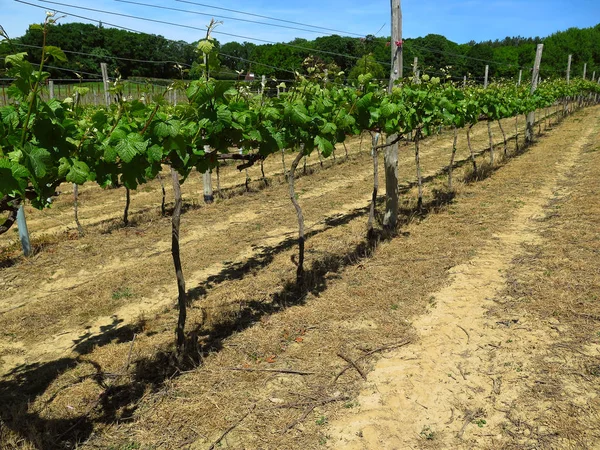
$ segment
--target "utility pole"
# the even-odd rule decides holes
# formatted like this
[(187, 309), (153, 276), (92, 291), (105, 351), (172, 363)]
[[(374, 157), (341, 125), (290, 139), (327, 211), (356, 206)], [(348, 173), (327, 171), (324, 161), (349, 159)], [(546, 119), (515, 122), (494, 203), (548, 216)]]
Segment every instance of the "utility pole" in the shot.
[[(384, 155), (385, 178), (386, 188), (386, 208), (383, 223), (384, 227), (391, 230), (396, 229), (399, 203), (398, 176), (398, 144), (396, 143), (386, 148)], [(403, 62), (402, 21), (401, 0), (391, 0), (391, 68), (388, 90), (391, 93), (396, 80), (403, 77)], [(393, 134), (387, 137), (388, 144), (397, 138), (397, 134)]]
[[(532, 77), (531, 94), (533, 94), (537, 88), (540, 67), (543, 49), (543, 44), (538, 44), (536, 54)], [(525, 138), (527, 143), (532, 143), (534, 135), (533, 129), (535, 118), (535, 111), (532, 111), (527, 114)], [(570, 63), (571, 58), (569, 58)]]
[(416, 57), (414, 58), (413, 69), (413, 83), (418, 83), (418, 57)]
[(107, 107), (110, 106), (110, 102), (109, 83), (107, 71), (107, 64), (105, 63), (101, 63), (101, 70), (103, 81), (104, 94), (105, 98), (105, 102)]
[(572, 59), (572, 55), (570, 53), (568, 56), (568, 62), (566, 80), (568, 85), (570, 82), (570, 75)]
[(488, 79), (489, 69), (489, 65), (486, 65), (485, 67), (484, 84), (484, 88), (487, 88), (488, 86)]

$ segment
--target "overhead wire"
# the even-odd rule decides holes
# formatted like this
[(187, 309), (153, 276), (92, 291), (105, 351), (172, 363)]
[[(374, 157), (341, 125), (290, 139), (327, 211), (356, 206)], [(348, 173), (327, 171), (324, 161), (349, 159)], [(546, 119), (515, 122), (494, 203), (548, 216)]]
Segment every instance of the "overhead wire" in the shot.
[[(49, 0), (37, 0), (43, 3), (52, 4), (77, 9), (139, 20), (156, 23), (205, 32), (207, 29), (198, 27), (166, 21), (110, 11), (80, 6)], [(310, 53), (320, 53), (335, 56), (339, 56), (355, 60), (361, 59), (361, 57), (318, 49), (300, 46), (293, 44), (277, 42), (254, 37), (245, 36), (222, 31), (214, 30), (213, 33), (243, 39), (271, 44), (277, 44), (306, 51)], [(46, 9), (45, 7), (22, 0), (13, 0), (16, 2), (29, 5), (41, 9)], [(82, 17), (70, 12), (52, 8), (57, 12), (75, 17)], [(92, 19), (86, 18), (86, 20), (90, 20), (94, 22), (101, 22), (113, 26), (113, 25), (98, 19)], [(390, 66), (390, 62), (377, 61), (378, 63)]]
[[(147, 60), (120, 57), (111, 55), (110, 56), (104, 55), (98, 55), (90, 53), (74, 51), (64, 50), (61, 49), (64, 53), (69, 54), (75, 54), (84, 56), (88, 56), (101, 59), (106, 58), (125, 61), (142, 63), (163, 64), (168, 64), (172, 63), (177, 64), (184, 66), (191, 67), (190, 64), (169, 60), (165, 61)], [(42, 49), (42, 46), (31, 45), (27, 44), (14, 43), (15, 47), (16, 46), (27, 48), (33, 48)]]
[[(74, 5), (48, 0), (37, 0), (44, 3), (54, 4), (71, 8), (87, 10), (101, 13), (168, 25), (191, 29), (205, 31), (205, 28), (196, 27), (192, 26), (127, 14)], [(362, 57), (300, 46), (294, 44), (284, 43), (279, 43), (258, 38), (238, 35), (221, 31), (215, 30), (212, 33), (219, 34), (272, 44), (278, 44), (311, 52), (343, 57), (355, 60), (361, 59)], [(455, 53), (423, 47), (413, 43), (405, 41), (404, 44), (411, 47), (434, 53), (443, 54), (456, 57), (490, 63), (507, 67), (528, 68), (524, 66), (516, 66), (513, 64), (496, 61), (477, 58)], [(140, 31), (96, 19), (89, 18), (66, 11), (58, 10), (54, 11), (93, 22), (103, 23), (107, 25), (138, 33), (142, 33)], [(197, 12), (182, 10), (126, 0), (114, 0), (118, 2), (136, 4), (142, 6), (149, 6), (164, 9), (170, 9), (188, 13), (192, 13), (196, 14)], [(191, 1), (175, 0), (182, 3), (186, 3), (218, 9), (228, 10), (230, 9), (211, 6)], [(46, 9), (42, 6), (38, 5), (22, 0), (15, 0), (13, 1), (42, 9)], [(138, 62), (158, 63), (160, 62), (145, 60), (138, 60), (116, 57), (112, 58), (117, 59), (128, 60)], [(293, 73), (294, 71), (273, 66), (270, 66), (272, 68)], [(176, 61), (165, 61), (159, 63), (169, 63), (171, 62), (183, 65), (190, 66), (189, 64), (179, 63)], [(254, 15), (256, 14), (233, 10), (229, 10), (243, 14)], [(377, 63), (389, 66), (390, 62), (376, 61)], [(269, 67), (268, 65), (254, 61), (253, 63)], [(273, 20), (280, 20), (272, 17), (265, 16), (263, 17)], [(411, 66), (404, 66), (404, 68), (410, 70)], [(231, 55), (226, 55), (222, 53), (225, 56), (235, 58)], [(298, 24), (307, 25), (299, 22), (294, 22)], [(88, 54), (88, 56), (98, 56), (96, 55)], [(353, 34), (357, 36), (362, 36), (355, 33)]]
[(293, 21), (268, 16), (254, 13), (247, 12), (239, 10), (210, 5), (188, 0), (174, 0), (180, 3), (190, 4), (220, 10), (251, 16), (286, 23), (307, 27), (338, 33), (339, 33), (361, 37), (365, 35), (344, 31), (338, 30), (331, 28), (324, 27)]
[(141, 6), (149, 7), (157, 9), (173, 11), (218, 18), (223, 19), (263, 25), (306, 32), (321, 34), (323, 33), (322, 31), (305, 29), (305, 28), (292, 27), (290, 26), (252, 20), (247, 19), (216, 15), (207, 13), (165, 6), (126, 0), (113, 0), (117, 2)]

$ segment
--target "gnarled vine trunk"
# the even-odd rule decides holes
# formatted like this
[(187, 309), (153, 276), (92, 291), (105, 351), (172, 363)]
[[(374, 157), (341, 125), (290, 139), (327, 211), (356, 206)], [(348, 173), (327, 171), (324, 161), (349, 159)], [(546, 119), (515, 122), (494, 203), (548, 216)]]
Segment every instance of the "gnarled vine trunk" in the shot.
[(491, 122), (489, 119), (487, 122), (488, 135), (489, 139), (490, 162), (491, 165), (493, 165), (495, 160), (494, 155), (494, 150), (493, 137), (491, 129)]
[(467, 142), (470, 153), (470, 156), (473, 168), (474, 175), (478, 174), (477, 173), (477, 166), (475, 156), (472, 147), (471, 143), (470, 134), (471, 128), (474, 127), (472, 123), (467, 129)]
[(453, 126), (454, 137), (453, 138), (453, 143), (450, 161), (449, 165), (448, 178), (448, 189), (450, 192), (453, 188), (452, 182), (453, 182), (453, 168), (457, 147), (458, 131), (456, 127), (457, 126)]
[(162, 177), (159, 172), (159, 174), (157, 175), (160, 182), (162, 192), (161, 207), (161, 216), (165, 217), (166, 213), (166, 192), (164, 182)]
[(73, 205), (74, 209), (74, 217), (77, 228), (78, 234), (79, 237), (83, 236), (84, 232), (78, 217), (78, 185), (75, 183), (73, 183), (73, 193), (74, 201)]
[(422, 179), (420, 161), (420, 139), (421, 131), (418, 127), (415, 132), (415, 159), (417, 179), (418, 189), (418, 200), (417, 207), (420, 212), (422, 210), (423, 200), (423, 194)]
[(367, 224), (367, 235), (370, 239), (373, 237), (374, 229), (375, 209), (378, 190), (378, 152), (375, 148), (377, 145), (379, 138), (379, 133), (375, 133), (372, 137), (372, 147), (373, 169), (373, 189), (371, 202), (368, 221)]
[(505, 158), (507, 155), (507, 140), (505, 132), (501, 123), (501, 122), (500, 118), (497, 122), (498, 122), (498, 125), (503, 137), (504, 153)]
[(180, 220), (182, 205), (181, 189), (177, 172), (171, 167), (172, 180), (174, 193), (174, 208), (172, 218), (172, 240), (171, 251), (176, 275), (178, 291), (178, 300), (179, 314), (176, 329), (176, 341), (178, 352), (183, 350), (185, 342), (185, 326), (187, 311), (187, 298), (184, 275), (183, 274), (180, 253), (179, 237), (180, 233)]
[(128, 226), (129, 222), (128, 216), (129, 214), (130, 200), (130, 189), (126, 186), (125, 185), (126, 193), (126, 201), (125, 205), (123, 218), (123, 222), (125, 226)]
[(297, 200), (296, 196), (294, 183), (295, 179), (295, 171), (303, 156), (303, 151), (298, 151), (297, 155), (293, 161), (288, 174), (289, 192), (291, 201), (296, 211), (298, 223), (298, 256), (296, 278), (297, 287), (302, 287), (304, 282), (304, 270), (303, 266), (304, 260), (305, 235), (304, 226), (304, 219), (302, 210)]

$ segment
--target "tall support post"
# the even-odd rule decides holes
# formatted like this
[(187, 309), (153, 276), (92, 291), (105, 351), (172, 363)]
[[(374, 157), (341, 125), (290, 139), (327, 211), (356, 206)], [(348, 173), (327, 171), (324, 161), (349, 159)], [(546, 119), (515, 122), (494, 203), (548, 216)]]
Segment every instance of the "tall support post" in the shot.
[(584, 81), (586, 79), (587, 71), (587, 63), (584, 63), (583, 73), (583, 77)]
[(591, 81), (594, 82), (595, 80), (595, 78), (596, 72), (594, 71), (593, 70), (592, 77)]
[(261, 89), (260, 94), (263, 95), (264, 95), (264, 92), (266, 84), (266, 76), (264, 75), (262, 75), (261, 82)]
[(570, 76), (572, 59), (572, 55), (570, 53), (568, 56), (568, 61), (566, 79), (567, 83), (570, 83)]
[(53, 80), (49, 80), (48, 84), (49, 88), (49, 97), (50, 99), (54, 99), (55, 98), (54, 91), (54, 82)]
[(107, 64), (105, 63), (101, 63), (101, 70), (103, 81), (104, 95), (105, 99), (105, 103), (107, 107), (110, 106), (110, 102), (109, 83), (107, 69)]
[(466, 86), (467, 78), (466, 74), (463, 78), (463, 86), (461, 87), (465, 88)]
[(417, 83), (419, 78), (418, 71), (418, 57), (416, 57), (414, 58), (413, 69), (413, 82), (416, 83)]
[[(397, 224), (399, 201), (398, 176), (398, 143), (386, 147), (384, 155), (384, 160), (386, 191), (386, 208), (383, 221), (384, 227), (389, 230), (395, 229)], [(401, 0), (390, 0), (391, 6), (391, 69), (388, 90), (391, 93), (396, 80), (402, 78), (403, 63), (402, 22)], [(398, 138), (396, 134), (392, 134), (387, 137), (387, 145)]]
[(26, 221), (24, 209), (22, 202), (18, 209), (17, 216), (17, 223), (19, 238), (22, 246), (23, 252), (26, 257), (30, 256), (32, 252), (31, 247), (29, 233)]
[(518, 82), (517, 85), (520, 86), (522, 81), (522, 69), (520, 69), (519, 72)]
[[(490, 163), (493, 167), (494, 163), (494, 152), (493, 137), (491, 127), (491, 121), (488, 117), (487, 122), (487, 126), (489, 141), (490, 161)], [(484, 89), (488, 89), (489, 64), (485, 66), (484, 85)]]
[[(203, 194), (205, 203), (209, 204), (214, 202), (214, 198), (212, 185), (211, 170), (207, 170), (202, 174), (203, 184)], [(205, 144), (204, 149), (206, 153), (210, 152), (210, 146), (206, 145)]]
[[(538, 44), (536, 54), (532, 77), (531, 94), (533, 94), (537, 88), (540, 67), (543, 49), (543, 44)], [(525, 138), (527, 143), (532, 143), (533, 141), (534, 133), (533, 129), (535, 118), (535, 111), (532, 111), (527, 114)]]
[(486, 65), (485, 68), (484, 84), (484, 88), (487, 88), (488, 86), (488, 81), (489, 69), (489, 65)]

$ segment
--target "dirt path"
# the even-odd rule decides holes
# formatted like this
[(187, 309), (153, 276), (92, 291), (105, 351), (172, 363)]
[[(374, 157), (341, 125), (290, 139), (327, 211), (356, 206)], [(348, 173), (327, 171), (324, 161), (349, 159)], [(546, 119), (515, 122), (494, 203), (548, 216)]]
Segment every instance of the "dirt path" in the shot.
[[(530, 363), (532, 349), (549, 346), (552, 341), (549, 330), (541, 329), (510, 315), (501, 320), (486, 315), (492, 300), (504, 289), (507, 282), (505, 274), (512, 261), (524, 252), (523, 246), (540, 242), (535, 221), (544, 215), (544, 208), (554, 195), (556, 189), (573, 167), (592, 137), (597, 139), (598, 119), (579, 139), (560, 150), (566, 153), (563, 162), (555, 167), (553, 177), (547, 179), (534, 196), (526, 199), (504, 232), (493, 235), (482, 244), (478, 256), (467, 263), (451, 268), (452, 281), (448, 286), (431, 294), (431, 312), (412, 322), (420, 338), (417, 343), (395, 352), (378, 362), (358, 400), (360, 408), (357, 412), (345, 415), (331, 424), (331, 448), (358, 449), (453, 448), (498, 448), (503, 438), (501, 426), (506, 419), (505, 408), (523, 393), (523, 367)], [(496, 356), (496, 350), (505, 345), (512, 346), (509, 355)]]

